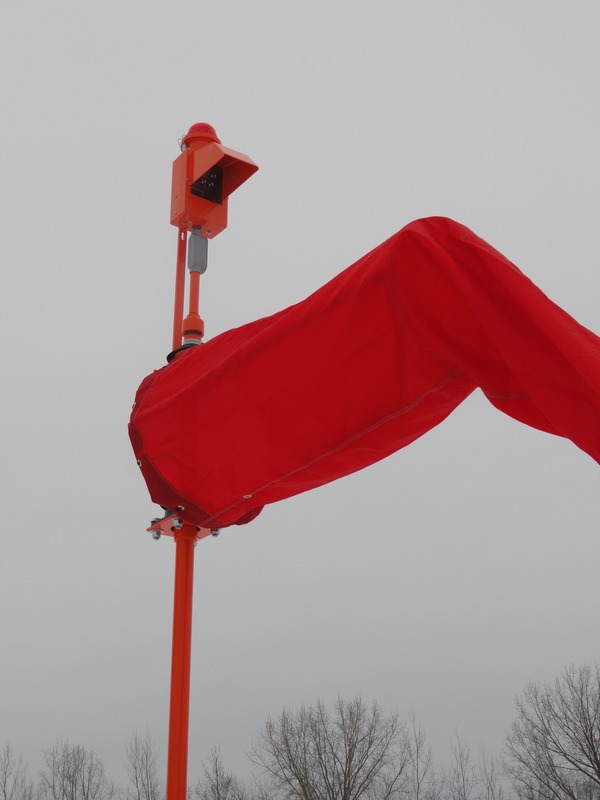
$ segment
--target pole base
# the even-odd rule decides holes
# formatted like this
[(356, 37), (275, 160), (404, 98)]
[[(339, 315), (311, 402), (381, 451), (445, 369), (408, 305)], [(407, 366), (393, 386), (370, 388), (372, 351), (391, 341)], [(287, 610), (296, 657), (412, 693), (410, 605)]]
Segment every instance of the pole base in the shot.
[[(157, 540), (163, 535), (174, 537), (185, 525), (187, 527), (193, 524), (186, 522), (184, 518), (180, 512), (168, 510), (164, 517), (153, 519), (150, 526), (146, 531), (151, 533), (154, 539)], [(196, 529), (196, 540), (200, 540), (210, 535), (217, 536), (220, 530), (216, 529), (203, 528), (193, 525)]]

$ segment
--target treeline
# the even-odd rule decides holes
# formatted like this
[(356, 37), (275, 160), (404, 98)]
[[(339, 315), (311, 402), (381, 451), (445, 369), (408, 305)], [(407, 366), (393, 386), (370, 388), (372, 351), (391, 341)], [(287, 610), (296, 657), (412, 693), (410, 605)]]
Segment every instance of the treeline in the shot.
[[(188, 790), (188, 800), (514, 800), (600, 800), (600, 667), (568, 667), (553, 683), (530, 683), (516, 700), (516, 718), (506, 738), (505, 750), (500, 761), (481, 755), (474, 759), (469, 748), (457, 738), (453, 746), (451, 764), (442, 770), (436, 766), (425, 736), (414, 717), (402, 722), (396, 713), (385, 714), (378, 704), (366, 705), (360, 698), (348, 702), (340, 698), (330, 710), (321, 702), (295, 711), (285, 710), (275, 719), (268, 718), (249, 754), (255, 778), (245, 783), (226, 770), (218, 750), (214, 749), (201, 777)], [(58, 743), (43, 752), (43, 766), (34, 779), (8, 742), (0, 754), (0, 800), (164, 800), (164, 781), (158, 767), (158, 754), (150, 733), (133, 736), (127, 745), (124, 760), (129, 781), (125, 787), (115, 785), (97, 754), (79, 745)]]

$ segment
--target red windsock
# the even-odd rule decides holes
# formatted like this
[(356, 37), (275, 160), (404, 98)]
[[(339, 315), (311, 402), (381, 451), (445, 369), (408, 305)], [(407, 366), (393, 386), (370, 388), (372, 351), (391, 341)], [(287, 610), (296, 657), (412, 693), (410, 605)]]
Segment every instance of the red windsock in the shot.
[(183, 505), (186, 519), (204, 527), (221, 527), (252, 520), (264, 505), (297, 494), (364, 468), (405, 446), (440, 422), (478, 386), (495, 406), (523, 423), (569, 439), (600, 463), (600, 339), (548, 299), (518, 268), (464, 226), (443, 217), (414, 221), (299, 304), (221, 335), (202, 345), (179, 352), (173, 361), (144, 380), (138, 391), (130, 425), (130, 437), (153, 501), (170, 509)]

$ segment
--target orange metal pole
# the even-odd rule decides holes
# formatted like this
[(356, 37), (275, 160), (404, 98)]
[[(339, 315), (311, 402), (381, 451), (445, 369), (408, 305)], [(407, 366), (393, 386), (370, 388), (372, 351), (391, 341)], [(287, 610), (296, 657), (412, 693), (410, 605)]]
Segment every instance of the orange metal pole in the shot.
[[(220, 233), (227, 226), (227, 200), (229, 195), (259, 168), (246, 156), (223, 147), (213, 127), (204, 123), (193, 124), (181, 143), (181, 155), (174, 161), (171, 203), (171, 223), (178, 228), (178, 239), (174, 307), (172, 351), (168, 360), (181, 348), (201, 344), (205, 326), (199, 314), (200, 276), (206, 269), (208, 239)], [(198, 539), (219, 532), (197, 527), (176, 516), (183, 508), (167, 512), (165, 517), (153, 520), (149, 529), (157, 539), (163, 534), (173, 535), (176, 544), (169, 729), (166, 800), (187, 800), (187, 781), (194, 552), (194, 547)], [(190, 235), (190, 256), (189, 311), (184, 320), (188, 231)]]
[(200, 273), (196, 271), (190, 271), (189, 294), (189, 313), (183, 321), (182, 329), (183, 333), (184, 343), (191, 343), (198, 344), (202, 340), (204, 333), (204, 323), (198, 313), (199, 303), (200, 279)]
[(198, 315), (199, 311), (200, 274), (199, 272), (193, 271), (190, 273), (189, 296), (189, 315)]
[(197, 527), (184, 522), (179, 530), (174, 531), (176, 551), (173, 624), (169, 733), (166, 800), (186, 800), (187, 790), (187, 776), (190, 686), (194, 552), (198, 532)]
[(176, 271), (174, 310), (172, 351), (178, 349), (182, 343), (182, 324), (184, 312), (185, 281), (186, 269), (187, 231), (183, 229), (178, 229), (178, 241)]

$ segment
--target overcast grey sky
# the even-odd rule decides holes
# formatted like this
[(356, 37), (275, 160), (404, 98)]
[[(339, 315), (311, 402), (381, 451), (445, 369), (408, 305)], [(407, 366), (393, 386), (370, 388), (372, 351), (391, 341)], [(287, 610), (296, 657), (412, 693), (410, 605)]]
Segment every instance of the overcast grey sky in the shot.
[[(169, 225), (170, 173), (181, 134), (197, 120), (213, 123), (224, 144), (249, 155), (261, 170), (230, 199), (229, 228), (212, 242), (200, 302), (208, 336), (296, 302), (416, 216), (450, 215), (472, 228), (521, 267), (547, 294), (592, 330), (600, 331), (599, 5), (596, 0), (373, 0), (369, 4), (336, 0), (181, 1), (174, 4), (122, 0), (33, 2), (8, 4), (0, 26), (1, 135), (2, 437), (3, 550), (0, 559), (0, 735), (38, 769), (41, 749), (62, 738), (93, 748), (119, 776), (124, 743), (135, 730), (150, 729), (166, 755), (174, 546), (170, 540), (153, 541), (144, 531), (154, 513), (125, 432), (136, 387), (170, 349), (176, 230)], [(193, 780), (214, 743), (233, 770), (246, 771), (244, 755), (266, 716), (290, 705), (359, 695), (405, 714), (414, 709), (441, 760), (456, 730), (474, 748), (499, 749), (513, 715), (512, 699), (529, 679), (551, 678), (566, 665), (599, 659), (600, 470), (572, 445), (504, 418), (476, 392), (438, 429), (386, 461), (343, 481), (269, 508), (252, 524), (202, 542), (197, 548), (189, 778)]]

